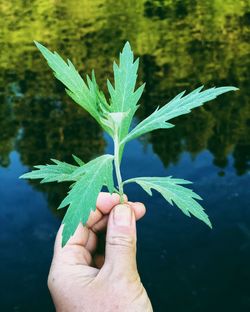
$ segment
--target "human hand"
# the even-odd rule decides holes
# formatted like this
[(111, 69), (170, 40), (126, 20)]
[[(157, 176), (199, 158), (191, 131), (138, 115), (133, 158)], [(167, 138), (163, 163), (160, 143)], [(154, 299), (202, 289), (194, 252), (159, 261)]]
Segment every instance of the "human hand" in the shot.
[[(53, 259), (48, 279), (48, 284), (57, 312), (111, 312), (115, 311), (120, 312), (144, 312), (153, 311), (149, 298), (142, 284), (137, 270), (136, 259), (136, 225), (135, 221), (141, 218), (145, 213), (145, 206), (141, 203), (129, 203), (125, 197), (125, 204), (119, 204), (119, 196), (116, 194), (100, 193), (97, 200), (96, 210), (92, 212), (86, 226), (79, 225), (74, 235), (68, 242), (64, 248), (61, 247), (62, 235), (62, 225), (60, 228), (56, 238)], [(105, 259), (99, 256), (96, 258), (95, 253), (98, 241), (97, 234), (107, 229), (106, 240)]]

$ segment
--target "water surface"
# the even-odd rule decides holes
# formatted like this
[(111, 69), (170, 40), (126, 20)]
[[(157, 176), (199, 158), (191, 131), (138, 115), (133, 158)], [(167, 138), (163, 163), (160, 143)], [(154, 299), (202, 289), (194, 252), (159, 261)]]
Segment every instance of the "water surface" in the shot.
[(94, 67), (99, 85), (106, 91), (106, 78), (112, 78), (112, 63), (117, 57), (125, 41), (129, 40), (136, 55), (140, 57), (138, 85), (146, 81), (146, 87), (134, 123), (138, 122), (183, 90), (190, 91), (204, 83), (205, 87), (231, 85), (239, 87), (241, 91), (226, 94), (187, 115), (175, 119), (176, 128), (156, 131), (149, 136), (130, 142), (126, 147), (122, 168), (123, 178), (145, 175), (172, 176), (193, 180), (193, 189), (204, 198), (203, 204), (214, 226), (212, 231), (199, 221), (185, 217), (176, 207), (170, 207), (156, 191), (152, 199), (137, 186), (128, 185), (126, 191), (131, 200), (142, 201), (147, 205), (147, 214), (138, 224), (138, 264), (142, 279), (153, 303), (155, 311), (249, 311), (250, 307), (250, 209), (249, 177), (250, 154), (250, 1), (215, 0), (211, 1), (135, 1), (78, 1), (10, 1), (1, 0), (0, 33), (0, 74), (0, 225), (1, 261), (0, 266), (1, 282), (0, 311), (53, 311), (53, 307), (46, 285), (46, 281), (52, 254), (54, 238), (62, 217), (56, 208), (66, 194), (67, 186), (58, 184), (41, 185), (37, 182), (18, 180), (18, 176), (30, 170), (33, 165), (46, 163), (52, 158), (72, 162), (71, 154), (75, 154), (86, 161), (100, 154), (113, 152), (112, 143), (91, 117), (67, 97), (61, 84), (56, 80), (33, 44), (34, 39), (72, 60), (83, 76)]

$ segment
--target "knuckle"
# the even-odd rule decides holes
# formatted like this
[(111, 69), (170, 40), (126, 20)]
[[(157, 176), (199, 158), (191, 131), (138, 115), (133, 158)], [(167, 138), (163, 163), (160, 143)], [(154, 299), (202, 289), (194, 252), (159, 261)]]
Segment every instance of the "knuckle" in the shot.
[(52, 273), (50, 272), (48, 276), (47, 283), (48, 289), (51, 290), (52, 289), (55, 278), (54, 278)]
[(52, 291), (54, 287), (55, 289), (55, 284), (58, 284), (58, 278), (60, 278), (60, 274), (59, 276), (56, 269), (52, 266), (50, 269), (47, 280), (47, 285), (49, 290)]
[(119, 235), (113, 234), (115, 235), (110, 235), (107, 239), (106, 244), (110, 245), (109, 246), (129, 249), (134, 248), (135, 244), (135, 240), (133, 236), (127, 235)]

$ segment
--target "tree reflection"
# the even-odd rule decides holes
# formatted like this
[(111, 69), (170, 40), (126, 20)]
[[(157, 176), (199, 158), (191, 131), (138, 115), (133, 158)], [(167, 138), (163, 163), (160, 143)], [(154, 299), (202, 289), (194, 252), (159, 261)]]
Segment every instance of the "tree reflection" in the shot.
[[(16, 147), (20, 153), (22, 162), (29, 167), (39, 163), (46, 163), (50, 157), (71, 162), (71, 152), (87, 160), (103, 152), (105, 144), (102, 133), (98, 125), (83, 111), (68, 99), (60, 83), (56, 82), (47, 66), (32, 43), (33, 38), (40, 41), (61, 54), (70, 58), (82, 74), (89, 73), (94, 67), (101, 87), (106, 91), (105, 79), (112, 76), (112, 62), (120, 50), (125, 40), (129, 39), (135, 52), (141, 59), (139, 81), (146, 81), (146, 87), (137, 116), (139, 120), (146, 117), (159, 105), (163, 104), (185, 88), (189, 91), (202, 84), (208, 86), (234, 85), (240, 87), (240, 92), (227, 95), (194, 111), (191, 115), (185, 115), (173, 121), (177, 126), (169, 131), (154, 131), (148, 139), (166, 167), (171, 163), (177, 163), (182, 153), (186, 150), (194, 156), (207, 148), (213, 155), (215, 165), (221, 168), (227, 166), (228, 155), (232, 154), (237, 174), (244, 174), (249, 170), (250, 154), (249, 138), (250, 134), (249, 76), (250, 68), (250, 1), (236, 2), (215, 0), (211, 1), (162, 1), (142, 0), (134, 2), (128, 1), (103, 0), (82, 2), (77, 0), (59, 2), (52, 1), (34, 0), (32, 6), (24, 5), (23, 1), (15, 0), (15, 13), (7, 0), (1, 3), (2, 15), (0, 22), (2, 33), (1, 41), (0, 106), (0, 166), (9, 166), (9, 153)], [(34, 182), (30, 182), (47, 193), (53, 208), (65, 192), (64, 187), (41, 186)]]
[(1, 127), (0, 136), (0, 166), (5, 167), (6, 167), (10, 164), (10, 160), (9, 156), (10, 152), (14, 149), (16, 134), (17, 136), (17, 131), (18, 129), (16, 121), (13, 112), (12, 102), (10, 97), (8, 102), (3, 96), (0, 96), (0, 123)]

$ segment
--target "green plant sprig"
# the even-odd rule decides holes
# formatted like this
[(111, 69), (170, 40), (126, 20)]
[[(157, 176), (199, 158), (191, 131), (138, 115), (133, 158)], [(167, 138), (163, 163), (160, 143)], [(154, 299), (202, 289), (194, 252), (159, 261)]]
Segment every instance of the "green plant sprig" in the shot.
[[(184, 185), (193, 183), (182, 179), (175, 179), (171, 177), (143, 177), (133, 178), (123, 181), (121, 175), (120, 166), (125, 144), (131, 140), (151, 131), (163, 128), (171, 128), (175, 126), (168, 121), (178, 116), (189, 113), (193, 108), (198, 107), (224, 93), (237, 90), (237, 88), (230, 86), (208, 89), (202, 92), (203, 86), (186, 95), (182, 92), (168, 103), (155, 111), (130, 131), (130, 127), (134, 115), (139, 106), (137, 104), (143, 92), (145, 84), (136, 89), (136, 84), (139, 59), (134, 60), (134, 56), (128, 41), (120, 54), (118, 66), (115, 61), (113, 65), (114, 77), (114, 86), (107, 79), (107, 85), (110, 98), (109, 102), (98, 87), (93, 70), (90, 78), (87, 74), (85, 82), (70, 61), (65, 62), (56, 52), (53, 53), (36, 41), (35, 44), (47, 61), (57, 79), (65, 85), (67, 94), (78, 104), (87, 111), (112, 138), (114, 142), (114, 155), (103, 155), (85, 164), (81, 159), (73, 155), (76, 165), (70, 164), (52, 159), (53, 164), (35, 166), (36, 170), (24, 174), (19, 178), (34, 179), (42, 179), (40, 183), (72, 181), (70, 189), (58, 209), (69, 206), (62, 222), (64, 224), (62, 245), (64, 246), (75, 231), (80, 222), (86, 223), (91, 211), (95, 210), (97, 197), (102, 188), (106, 186), (110, 193), (117, 192), (120, 196), (120, 202), (123, 203), (124, 185), (133, 182), (141, 186), (148, 194), (152, 196), (152, 189), (158, 191), (171, 205), (175, 204), (187, 217), (193, 215), (211, 227), (211, 222), (201, 205), (196, 201), (202, 198)], [(117, 190), (114, 185), (113, 173), (114, 166), (117, 183)]]

